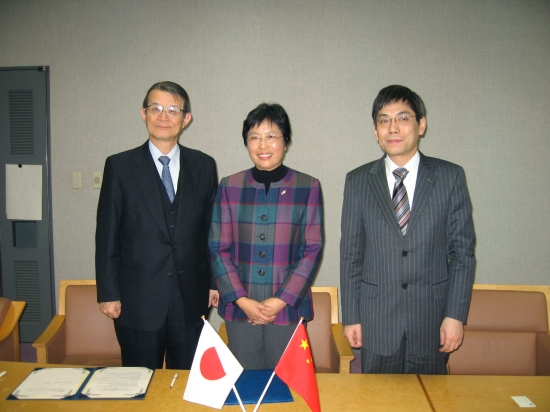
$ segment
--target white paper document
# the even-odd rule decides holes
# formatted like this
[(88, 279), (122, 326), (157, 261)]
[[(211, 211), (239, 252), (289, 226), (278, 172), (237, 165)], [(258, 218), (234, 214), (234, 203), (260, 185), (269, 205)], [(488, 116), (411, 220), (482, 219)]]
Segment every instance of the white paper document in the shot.
[(82, 391), (82, 395), (87, 397), (96, 399), (105, 398), (113, 399), (122, 398), (126, 399), (144, 395), (147, 390), (153, 371), (144, 367), (109, 367), (111, 368), (97, 369)]
[(154, 371), (144, 367), (119, 367), (93, 368), (61, 368), (37, 368), (21, 383), (11, 395), (11, 399), (65, 399), (69, 400), (88, 399), (143, 399), (146, 393)]
[(91, 371), (84, 368), (45, 368), (43, 369), (35, 369), (16, 389), (12, 394), (16, 399), (62, 399), (75, 395)]

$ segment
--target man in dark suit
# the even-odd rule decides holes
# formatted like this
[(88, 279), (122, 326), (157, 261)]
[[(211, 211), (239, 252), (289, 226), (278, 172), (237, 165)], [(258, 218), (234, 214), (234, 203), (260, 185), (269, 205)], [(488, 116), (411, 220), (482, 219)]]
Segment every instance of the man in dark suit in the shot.
[(172, 82), (159, 82), (150, 88), (144, 100), (141, 115), (149, 133), (149, 140), (140, 147), (107, 158), (97, 212), (96, 251), (96, 273), (98, 300), (102, 312), (113, 319), (124, 366), (145, 366), (151, 368), (162, 368), (165, 357), (167, 368), (190, 369), (203, 322), (200, 316), (208, 314), (209, 306), (217, 306), (218, 293), (211, 286), (211, 275), (207, 242), (213, 202), (217, 191), (217, 175), (215, 161), (207, 154), (178, 145), (179, 136), (192, 119), (188, 95), (182, 87)]
[(463, 168), (440, 159), (426, 157), (418, 151), (419, 140), (426, 130), (425, 106), (420, 97), (408, 88), (401, 86), (388, 86), (380, 91), (374, 102), (372, 112), (375, 137), (385, 155), (380, 159), (364, 165), (348, 173), (345, 186), (341, 231), (341, 280), (344, 333), (352, 347), (361, 347), (362, 373), (408, 373), (445, 374), (448, 354), (461, 346), (463, 335), (463, 324), (467, 318), (475, 267), (474, 245), (475, 237), (471, 214), (472, 210)]

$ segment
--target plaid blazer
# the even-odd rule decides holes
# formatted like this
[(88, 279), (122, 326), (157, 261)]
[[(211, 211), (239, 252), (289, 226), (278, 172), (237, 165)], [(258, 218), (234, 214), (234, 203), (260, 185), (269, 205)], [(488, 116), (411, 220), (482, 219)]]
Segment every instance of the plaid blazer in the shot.
[(308, 175), (290, 169), (281, 181), (272, 183), (266, 196), (264, 184), (255, 181), (251, 169), (221, 179), (215, 200), (209, 237), (209, 245), (213, 274), (220, 294), (219, 315), (227, 321), (246, 321), (248, 316), (233, 302), (240, 297), (247, 297), (261, 301), (265, 300), (264, 290), (270, 286), (271, 295), (282, 300), (288, 304), (276, 317), (274, 324), (283, 325), (296, 324), (302, 316), (306, 321), (314, 318), (311, 297), (311, 285), (317, 272), (321, 257), (323, 244), (323, 211), (321, 187), (318, 180)]

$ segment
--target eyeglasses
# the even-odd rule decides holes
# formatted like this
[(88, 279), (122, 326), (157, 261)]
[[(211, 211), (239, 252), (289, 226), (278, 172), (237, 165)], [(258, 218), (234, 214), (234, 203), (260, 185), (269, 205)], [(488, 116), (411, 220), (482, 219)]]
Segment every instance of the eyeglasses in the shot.
[(415, 118), (416, 116), (415, 115), (411, 115), (408, 113), (402, 113), (396, 116), (397, 117), (391, 118), (386, 116), (378, 118), (376, 122), (378, 126), (383, 127), (389, 127), (392, 123), (393, 119), (400, 126), (406, 126), (410, 124), (411, 122), (411, 118)]
[(157, 116), (161, 114), (164, 110), (166, 112), (167, 116), (174, 118), (179, 117), (180, 113), (184, 112), (184, 109), (179, 108), (178, 106), (174, 106), (164, 107), (158, 104), (152, 104), (146, 107), (148, 113), (152, 115)]
[(263, 137), (261, 137), (258, 135), (252, 135), (247, 138), (249, 144), (254, 145), (259, 145), (262, 140), (264, 140), (266, 144), (270, 145), (273, 144), (279, 140), (282, 136), (272, 135), (267, 135)]

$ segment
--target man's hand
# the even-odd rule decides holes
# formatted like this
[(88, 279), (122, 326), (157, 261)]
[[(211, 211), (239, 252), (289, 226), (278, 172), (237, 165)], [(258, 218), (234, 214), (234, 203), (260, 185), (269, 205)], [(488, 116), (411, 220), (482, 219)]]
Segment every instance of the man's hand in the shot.
[(109, 317), (114, 319), (119, 317), (121, 312), (121, 302), (119, 301), (114, 301), (112, 302), (101, 302), (99, 307), (101, 312), (108, 316)]
[(210, 290), (209, 293), (209, 307), (214, 306), (212, 307), (218, 308), (219, 298), (219, 292), (216, 290)]
[(263, 314), (270, 317), (272, 316), (275, 317), (287, 304), (287, 303), (280, 299), (275, 297), (272, 297), (260, 302), (264, 305), (269, 307), (271, 311), (262, 311)]
[(462, 343), (463, 337), (463, 324), (462, 322), (452, 318), (446, 317), (443, 321), (440, 328), (440, 343), (442, 346), (439, 351), (442, 352), (452, 352), (459, 348)]
[(270, 313), (272, 309), (269, 307), (255, 300), (251, 299), (247, 297), (241, 297), (234, 303), (238, 306), (244, 311), (248, 318), (248, 322), (254, 325), (265, 325), (271, 322), (276, 318), (272, 315), (266, 315), (266, 313)]
[(358, 348), (362, 347), (362, 339), (361, 324), (356, 324), (352, 325), (348, 325), (344, 326), (343, 332), (349, 343), (352, 348)]

